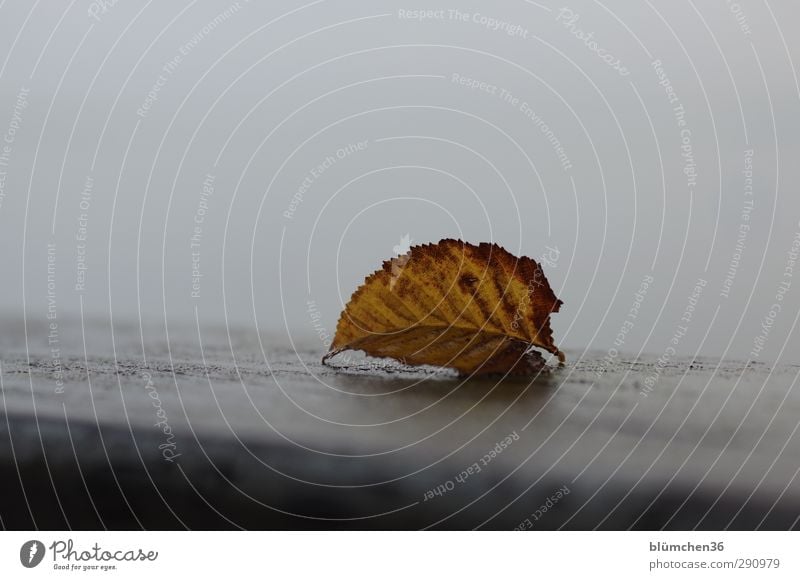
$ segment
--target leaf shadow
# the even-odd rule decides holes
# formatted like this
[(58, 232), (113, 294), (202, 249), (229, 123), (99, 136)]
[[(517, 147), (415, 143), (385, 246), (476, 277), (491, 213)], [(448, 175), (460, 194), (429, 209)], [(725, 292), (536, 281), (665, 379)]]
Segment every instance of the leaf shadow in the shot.
[(437, 369), (414, 367), (366, 370), (362, 367), (340, 369), (325, 376), (325, 383), (343, 394), (358, 397), (379, 398), (390, 397), (394, 405), (406, 403), (414, 408), (425, 403), (449, 402), (460, 404), (504, 405), (515, 404), (537, 406), (537, 401), (544, 401), (559, 384), (563, 368), (557, 367), (547, 367), (536, 375), (525, 376), (517, 375), (504, 376), (500, 375), (463, 377)]

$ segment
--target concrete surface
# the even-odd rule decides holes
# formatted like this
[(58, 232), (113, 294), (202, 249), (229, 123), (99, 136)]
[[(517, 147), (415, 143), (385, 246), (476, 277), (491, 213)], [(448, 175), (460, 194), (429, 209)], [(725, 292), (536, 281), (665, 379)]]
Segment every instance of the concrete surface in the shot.
[(605, 353), (567, 353), (568, 365), (536, 379), (462, 381), (435, 373), (359, 364), (345, 372), (320, 365), (322, 344), (311, 342), (293, 347), (288, 339), (213, 328), (192, 328), (143, 328), (100, 321), (59, 323), (55, 343), (47, 325), (4, 320), (0, 340), (2, 407), (0, 414), (0, 517), (4, 528), (226, 528), (691, 529), (782, 529), (797, 527), (800, 514), (800, 449), (797, 438), (800, 396), (795, 386), (800, 367), (699, 359), (658, 363), (656, 356), (603, 360)]

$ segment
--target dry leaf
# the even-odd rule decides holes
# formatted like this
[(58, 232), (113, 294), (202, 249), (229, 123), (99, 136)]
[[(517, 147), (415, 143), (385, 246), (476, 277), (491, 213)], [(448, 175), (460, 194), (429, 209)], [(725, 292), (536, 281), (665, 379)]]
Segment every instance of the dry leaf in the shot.
[(345, 350), (360, 350), (373, 357), (391, 357), (407, 364), (455, 368), (461, 375), (499, 373), (529, 374), (544, 367), (544, 358), (530, 347), (539, 347), (554, 354), (563, 362), (564, 356), (553, 342), (549, 319), (551, 312), (558, 312), (562, 303), (553, 293), (538, 263), (527, 257), (517, 258), (495, 244), (483, 243), (477, 246), (457, 240), (447, 239), (435, 244), (414, 246), (405, 254), (384, 262), (382, 269), (374, 272), (352, 296), (340, 318), (330, 352), (325, 355), (323, 362)]

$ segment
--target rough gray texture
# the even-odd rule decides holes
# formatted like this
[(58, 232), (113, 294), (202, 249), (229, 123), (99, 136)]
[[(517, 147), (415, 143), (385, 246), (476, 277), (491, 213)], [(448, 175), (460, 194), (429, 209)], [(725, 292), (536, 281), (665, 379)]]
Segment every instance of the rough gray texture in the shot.
[[(800, 510), (800, 449), (796, 438), (800, 400), (795, 384), (800, 367), (699, 360), (671, 362), (661, 369), (654, 357), (603, 363), (602, 354), (568, 353), (568, 366), (536, 379), (462, 381), (429, 373), (359, 366), (346, 372), (319, 365), (320, 347), (292, 349), (286, 340), (262, 337), (266, 362), (256, 335), (203, 328), (201, 351), (195, 329), (170, 330), (169, 349), (162, 330), (114, 326), (113, 341), (109, 323), (91, 323), (84, 336), (79, 323), (58, 329), (64, 393), (58, 392), (46, 327), (28, 327), (28, 352), (20, 322), (6, 322), (0, 344), (3, 412), (0, 416), (0, 474), (5, 486), (0, 498), (0, 516), (6, 528), (424, 528), (514, 528), (524, 522), (532, 529), (723, 528), (788, 528), (796, 526)], [(154, 392), (174, 434), (171, 440), (158, 428)], [(564, 485), (571, 491), (545, 512), (535, 511)], [(482, 465), (481, 460), (512, 433), (519, 437)], [(179, 456), (168, 462), (162, 452), (168, 442)], [(456, 477), (477, 462), (482, 469), (465, 477)], [(658, 377), (649, 394), (647, 378)]]

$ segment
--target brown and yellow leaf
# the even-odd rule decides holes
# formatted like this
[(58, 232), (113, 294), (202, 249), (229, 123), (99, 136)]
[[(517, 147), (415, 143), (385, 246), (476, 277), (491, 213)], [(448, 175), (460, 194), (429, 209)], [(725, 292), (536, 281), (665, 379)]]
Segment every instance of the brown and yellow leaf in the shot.
[(539, 264), (529, 257), (517, 258), (496, 244), (483, 243), (477, 245), (446, 238), (436, 244), (415, 245), (406, 254), (387, 261), (356, 290), (340, 317), (330, 351), (323, 357), (323, 362), (345, 350), (360, 350), (370, 356), (394, 358), (406, 364), (439, 366), (453, 368), (463, 375), (498, 373), (529, 374), (542, 369), (545, 359), (530, 347), (539, 347), (555, 355), (563, 362), (564, 356), (554, 343), (549, 322), (550, 314), (558, 311), (562, 303), (553, 293)]

